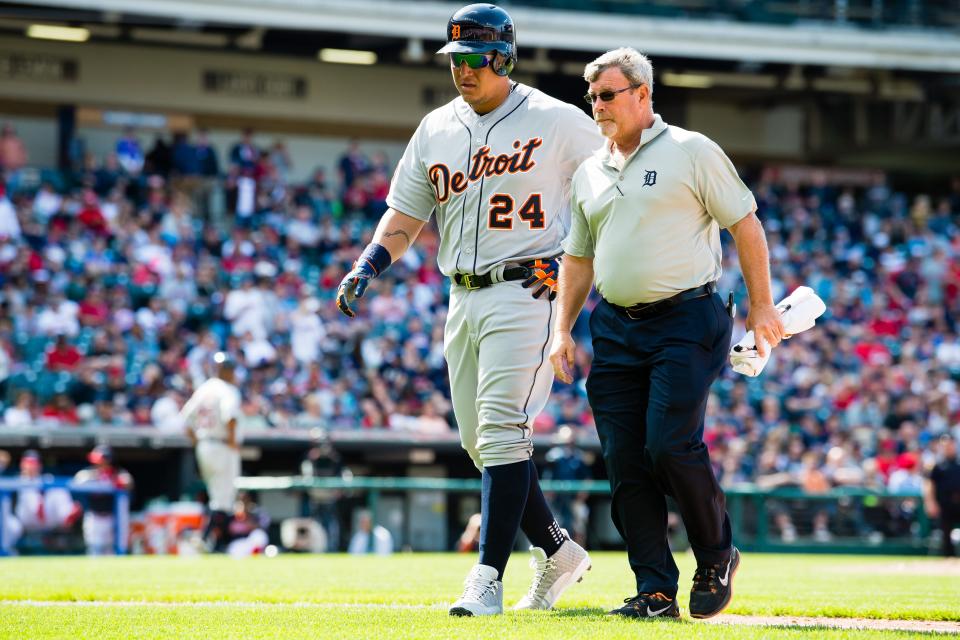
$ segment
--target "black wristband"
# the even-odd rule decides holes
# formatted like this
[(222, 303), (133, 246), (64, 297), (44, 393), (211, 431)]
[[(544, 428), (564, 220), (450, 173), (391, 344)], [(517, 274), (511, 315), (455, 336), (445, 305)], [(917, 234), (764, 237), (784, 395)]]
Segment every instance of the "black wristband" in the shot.
[(378, 276), (388, 269), (392, 263), (392, 258), (388, 250), (379, 243), (371, 242), (365, 249), (359, 258), (358, 263), (366, 262), (374, 269), (374, 276)]

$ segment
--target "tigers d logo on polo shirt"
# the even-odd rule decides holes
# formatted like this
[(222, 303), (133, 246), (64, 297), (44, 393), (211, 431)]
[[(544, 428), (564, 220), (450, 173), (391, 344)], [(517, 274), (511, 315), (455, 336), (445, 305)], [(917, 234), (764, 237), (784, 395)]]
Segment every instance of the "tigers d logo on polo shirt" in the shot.
[(644, 177), (644, 181), (642, 186), (652, 186), (656, 184), (657, 172), (652, 170), (647, 170)]

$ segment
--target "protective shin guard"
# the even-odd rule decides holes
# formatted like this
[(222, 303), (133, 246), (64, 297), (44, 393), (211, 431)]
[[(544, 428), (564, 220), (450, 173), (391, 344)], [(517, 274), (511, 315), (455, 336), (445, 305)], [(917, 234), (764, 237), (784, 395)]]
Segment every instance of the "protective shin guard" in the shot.
[(529, 467), (526, 462), (515, 463), (484, 468), (482, 476), (481, 510), (482, 518), (480, 537), (480, 563), (496, 568), (501, 579), (514, 544), (526, 503), (530, 482)]
[(532, 459), (528, 461), (530, 478), (528, 495), (526, 501), (526, 506), (521, 521), (521, 527), (524, 533), (534, 546), (542, 548), (548, 557), (552, 556), (558, 550), (565, 540), (559, 525), (556, 521), (541, 489), (536, 467)]

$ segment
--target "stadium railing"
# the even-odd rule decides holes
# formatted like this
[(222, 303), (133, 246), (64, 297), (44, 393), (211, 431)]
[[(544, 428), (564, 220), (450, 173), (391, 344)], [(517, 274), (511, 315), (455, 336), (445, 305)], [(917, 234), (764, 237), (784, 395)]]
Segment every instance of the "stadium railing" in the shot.
[[(823, 493), (811, 494), (798, 489), (762, 490), (750, 484), (726, 490), (732, 529), (739, 546), (745, 551), (769, 551), (922, 554), (928, 553), (930, 528), (919, 493), (876, 491), (863, 488), (839, 488)], [(313, 478), (300, 476), (254, 477), (239, 477), (235, 485), (240, 489), (261, 492), (303, 492), (304, 513), (309, 513), (309, 490), (339, 490), (365, 493), (368, 507), (375, 512), (381, 494), (432, 491), (447, 493), (479, 493), (481, 486), (479, 479), (389, 477)], [(819, 541), (804, 535), (794, 541), (783, 541), (774, 534), (772, 524), (776, 512), (787, 512), (804, 528), (808, 528), (810, 514), (824, 509), (829, 515), (832, 534), (829, 540)], [(609, 484), (605, 481), (563, 481), (541, 480), (542, 489), (548, 493), (585, 493), (594, 496), (609, 496)], [(901, 531), (891, 528), (901, 514)]]

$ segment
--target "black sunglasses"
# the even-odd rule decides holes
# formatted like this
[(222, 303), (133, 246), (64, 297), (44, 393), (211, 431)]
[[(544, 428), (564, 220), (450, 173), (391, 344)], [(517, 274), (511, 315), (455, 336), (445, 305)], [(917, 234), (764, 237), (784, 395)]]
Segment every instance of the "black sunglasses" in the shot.
[(617, 95), (623, 92), (637, 88), (641, 85), (632, 84), (620, 90), (606, 90), (595, 94), (589, 92), (583, 96), (586, 102), (592, 105), (598, 99), (604, 102), (610, 102), (615, 99)]

